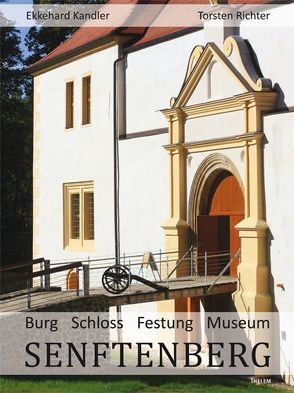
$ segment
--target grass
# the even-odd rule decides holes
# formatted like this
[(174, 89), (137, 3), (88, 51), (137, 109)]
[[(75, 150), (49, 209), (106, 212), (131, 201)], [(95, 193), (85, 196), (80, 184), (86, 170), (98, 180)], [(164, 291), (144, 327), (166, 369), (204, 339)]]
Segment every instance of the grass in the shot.
[(280, 393), (284, 390), (276, 386), (266, 385), (256, 385), (247, 380), (228, 377), (185, 377), (151, 376), (149, 377), (67, 377), (56, 377), (52, 378), (48, 377), (3, 377), (0, 381), (0, 392), (4, 393), (104, 393), (197, 393)]

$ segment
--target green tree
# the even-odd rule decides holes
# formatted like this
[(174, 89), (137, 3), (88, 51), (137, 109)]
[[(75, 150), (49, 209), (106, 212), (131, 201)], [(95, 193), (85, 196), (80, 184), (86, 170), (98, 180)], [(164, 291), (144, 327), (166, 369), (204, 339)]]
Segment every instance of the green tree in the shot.
[(27, 78), (24, 76), (22, 54), (20, 47), (21, 40), (19, 32), (8, 24), (1, 29), (0, 51), (1, 81), (1, 156), (1, 236), (2, 240), (1, 253), (1, 265), (6, 264), (31, 257), (31, 239), (32, 179), (32, 99), (24, 94)]
[[(53, 28), (43, 26), (39, 28), (32, 27), (27, 34), (25, 41), (29, 54), (25, 60), (20, 47), (21, 41), (20, 32), (7, 21), (7, 26), (1, 28), (0, 55), (1, 77), (1, 99), (0, 103), (1, 117), (1, 210), (2, 214), (1, 221), (1, 266), (22, 260), (31, 260), (32, 230), (32, 137), (33, 133), (32, 90), (31, 78), (25, 72), (27, 66), (35, 62), (54, 49), (71, 35), (77, 29), (73, 27), (65, 27)], [(40, 0), (34, 0), (34, 4), (56, 4), (60, 3), (79, 4), (81, 1)], [(83, 3), (104, 3), (104, 0), (87, 0)]]

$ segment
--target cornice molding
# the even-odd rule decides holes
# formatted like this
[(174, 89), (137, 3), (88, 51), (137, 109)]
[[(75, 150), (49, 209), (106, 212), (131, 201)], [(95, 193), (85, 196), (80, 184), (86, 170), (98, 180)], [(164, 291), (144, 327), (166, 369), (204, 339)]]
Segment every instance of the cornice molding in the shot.
[(242, 147), (246, 145), (246, 143), (261, 143), (264, 136), (263, 132), (250, 132), (242, 134), (227, 137), (217, 138), (206, 140), (195, 141), (166, 145), (162, 146), (171, 153), (176, 153), (184, 150), (188, 153), (192, 153), (202, 151), (231, 148)]
[[(208, 116), (241, 110), (245, 108), (258, 107), (262, 110), (270, 109), (273, 108), (278, 96), (278, 93), (273, 91), (267, 91), (265, 92), (248, 92), (219, 100), (215, 100), (183, 107), (181, 109), (182, 113), (185, 115), (186, 119)], [(165, 116), (166, 118), (174, 121), (178, 119), (179, 108), (172, 108), (168, 109), (165, 109), (161, 111)]]

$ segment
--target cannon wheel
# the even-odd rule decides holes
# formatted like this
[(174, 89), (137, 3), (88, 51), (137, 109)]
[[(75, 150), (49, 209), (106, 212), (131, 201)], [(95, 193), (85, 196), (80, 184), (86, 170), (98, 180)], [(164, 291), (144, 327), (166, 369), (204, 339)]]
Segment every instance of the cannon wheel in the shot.
[(114, 265), (106, 270), (103, 275), (102, 278), (102, 283), (104, 288), (109, 292), (114, 294), (118, 294), (121, 293), (129, 287), (131, 281), (131, 277), (129, 269), (125, 266), (119, 265)]

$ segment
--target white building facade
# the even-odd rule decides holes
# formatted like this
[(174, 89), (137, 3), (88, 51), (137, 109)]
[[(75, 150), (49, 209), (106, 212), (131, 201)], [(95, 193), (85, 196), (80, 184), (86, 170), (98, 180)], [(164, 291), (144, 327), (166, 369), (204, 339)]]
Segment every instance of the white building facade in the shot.
[[(34, 78), (34, 237), (33, 242), (34, 258), (43, 257), (57, 263), (114, 256), (114, 127), (118, 134), (119, 168), (120, 254), (175, 250), (179, 257), (193, 244), (196, 248), (204, 243), (208, 251), (220, 251), (226, 247), (232, 254), (241, 248), (241, 263), (233, 274), (239, 277), (239, 288), (233, 295), (233, 303), (237, 310), (293, 312), (293, 266), (290, 247), (294, 232), (292, 223), (294, 214), (291, 202), (294, 194), (292, 171), (294, 89), (291, 71), (294, 67), (294, 57), (291, 44), (293, 36), (285, 29), (257, 29), (241, 23), (236, 37), (208, 25), (200, 29), (171, 31), (151, 39), (146, 32), (136, 43), (123, 42), (114, 35), (95, 41), (90, 48), (77, 48), (75, 52), (45, 58), (31, 68)], [(289, 364), (293, 335), (286, 319), (280, 317), (281, 346), (285, 360), (281, 362), (281, 375), (288, 376), (287, 382), (293, 383), (293, 370)], [(216, 225), (223, 225), (228, 234), (222, 245), (215, 239), (206, 240), (202, 232), (213, 231)], [(229, 192), (241, 194), (234, 211), (229, 211)], [(288, 13), (290, 5), (284, 5), (272, 12)], [(62, 287), (66, 289), (68, 277), (64, 274)], [(66, 42), (74, 45), (74, 36)], [(226, 223), (221, 217), (230, 217)], [(177, 311), (177, 301), (172, 305)]]

